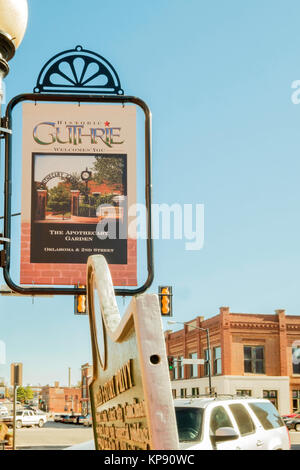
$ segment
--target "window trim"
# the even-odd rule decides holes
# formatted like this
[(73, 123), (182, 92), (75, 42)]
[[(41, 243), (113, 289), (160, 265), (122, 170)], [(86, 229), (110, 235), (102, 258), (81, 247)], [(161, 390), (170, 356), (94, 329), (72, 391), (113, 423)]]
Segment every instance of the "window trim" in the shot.
[[(221, 345), (219, 345), (213, 347), (213, 352), (212, 375), (214, 376), (218, 376), (222, 375), (222, 349)], [(217, 362), (220, 361), (221, 369), (220, 367), (221, 371), (220, 372), (216, 372), (216, 370), (215, 365), (219, 363)], [(220, 357), (216, 358), (216, 353), (215, 355), (216, 349), (220, 349)]]
[[(258, 376), (266, 375), (266, 370), (265, 351), (265, 345), (257, 344), (258, 345), (253, 345), (243, 344), (244, 364), (244, 374), (255, 375), (260, 375)], [(263, 350), (263, 359), (258, 359), (253, 358), (252, 351), (257, 348), (262, 348)], [(263, 367), (263, 372), (257, 372), (255, 366), (255, 371), (253, 371), (253, 365), (254, 365), (256, 361), (262, 361)], [(250, 348), (251, 350), (251, 359), (245, 359), (245, 348)], [(246, 371), (245, 368), (245, 363), (246, 361), (250, 361), (251, 365), (251, 372)]]
[[(187, 378), (192, 379), (199, 378), (198, 367), (198, 365), (190, 365), (189, 368), (189, 377)], [(198, 354), (195, 350), (195, 352), (188, 353), (189, 359), (198, 359)], [(194, 367), (196, 371), (196, 375), (193, 375), (192, 372), (193, 370), (194, 372)], [(194, 356), (196, 357), (193, 357)]]
[[(293, 354), (296, 349), (300, 349), (300, 345), (295, 346), (297, 347), (292, 347), (291, 350), (292, 369), (292, 375), (296, 377), (299, 377), (300, 375), (300, 363), (299, 364), (295, 364), (293, 360)], [(294, 367), (297, 367), (299, 370), (298, 372), (296, 372), (294, 371)]]

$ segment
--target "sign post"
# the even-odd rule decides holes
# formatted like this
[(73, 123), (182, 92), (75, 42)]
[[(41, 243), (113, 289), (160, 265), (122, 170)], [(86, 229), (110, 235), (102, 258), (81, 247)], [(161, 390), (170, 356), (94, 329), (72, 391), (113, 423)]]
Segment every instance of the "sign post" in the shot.
[(175, 450), (179, 448), (176, 422), (164, 339), (158, 297), (154, 294), (146, 294), (133, 298), (126, 313), (121, 320), (117, 305), (110, 273), (104, 256), (91, 256), (88, 261), (87, 277), (88, 303), (92, 342), (93, 362), (93, 378), (90, 389), (96, 450)]
[(182, 365), (204, 365), (205, 362), (204, 359), (182, 359), (181, 362)]
[(17, 392), (17, 387), (22, 385), (22, 381), (23, 365), (22, 363), (13, 363), (15, 364), (11, 364), (11, 384), (13, 387), (13, 450), (16, 450), (16, 412)]

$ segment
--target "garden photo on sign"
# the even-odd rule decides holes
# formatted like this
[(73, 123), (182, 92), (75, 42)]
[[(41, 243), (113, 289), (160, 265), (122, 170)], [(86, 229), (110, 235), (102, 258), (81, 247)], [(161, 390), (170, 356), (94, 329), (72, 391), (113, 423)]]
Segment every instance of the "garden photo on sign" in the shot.
[(73, 262), (86, 262), (87, 253), (98, 253), (99, 247), (106, 249), (108, 259), (113, 263), (126, 263), (126, 240), (108, 240), (97, 237), (96, 227), (102, 221), (115, 223), (119, 231), (124, 229), (126, 222), (127, 170), (127, 154), (52, 154), (32, 153), (32, 169), (31, 240), (31, 262), (44, 263), (51, 255), (51, 261), (59, 263)]
[(120, 204), (126, 194), (126, 155), (75, 155), (71, 154), (63, 155), (35, 154), (33, 158), (34, 174), (34, 181), (32, 187), (32, 220), (38, 223), (56, 222), (85, 223), (97, 223), (106, 215), (101, 212), (101, 205), (111, 205), (114, 209), (110, 215), (119, 218), (123, 218), (123, 208)]

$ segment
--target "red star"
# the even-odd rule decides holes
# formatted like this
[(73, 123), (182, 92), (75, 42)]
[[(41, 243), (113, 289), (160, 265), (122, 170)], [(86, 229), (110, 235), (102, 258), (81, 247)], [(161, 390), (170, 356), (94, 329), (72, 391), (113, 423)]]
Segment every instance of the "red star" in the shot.
[(109, 127), (110, 126), (110, 122), (107, 121), (104, 123), (106, 127)]

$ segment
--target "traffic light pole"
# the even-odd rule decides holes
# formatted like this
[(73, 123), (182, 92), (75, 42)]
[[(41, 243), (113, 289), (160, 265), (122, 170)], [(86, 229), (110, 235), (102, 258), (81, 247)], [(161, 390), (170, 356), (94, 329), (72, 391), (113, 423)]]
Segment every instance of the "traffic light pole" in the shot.
[(208, 355), (208, 369), (209, 387), (209, 393), (211, 397), (212, 395), (212, 383), (211, 378), (212, 374), (211, 367), (211, 356), (210, 343), (210, 339), (209, 330), (207, 327), (206, 332), (207, 343)]
[(14, 389), (13, 406), (13, 450), (16, 450), (16, 411), (17, 393), (17, 386), (18, 385), (14, 384)]
[[(212, 388), (212, 378), (211, 359), (210, 341), (210, 337), (209, 328), (203, 328), (199, 327), (189, 324), (188, 326), (195, 329), (206, 332), (206, 337), (208, 354), (208, 358), (207, 362), (208, 366), (208, 370), (209, 390), (209, 395), (211, 396), (213, 395)], [(172, 320), (168, 321), (168, 324), (178, 324), (187, 325), (184, 322), (170, 321)]]

